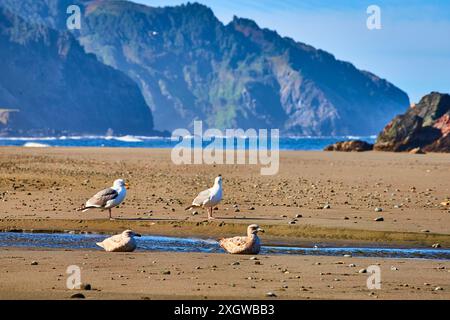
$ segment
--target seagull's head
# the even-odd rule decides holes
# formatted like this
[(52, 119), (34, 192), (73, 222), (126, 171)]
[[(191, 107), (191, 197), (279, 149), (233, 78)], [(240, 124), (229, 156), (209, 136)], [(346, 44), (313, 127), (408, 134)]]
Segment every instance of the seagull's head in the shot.
[(141, 237), (141, 235), (132, 231), (133, 230), (126, 230), (122, 232), (123, 235), (127, 237)]
[(221, 185), (222, 183), (222, 176), (220, 173), (215, 179), (215, 184)]
[(255, 235), (259, 232), (263, 232), (263, 233), (265, 232), (264, 229), (260, 228), (257, 224), (252, 224), (248, 226), (248, 230), (247, 230), (248, 235), (255, 234)]
[(129, 187), (128, 183), (127, 183), (122, 179), (118, 179), (114, 181), (113, 186), (115, 188), (124, 188), (128, 189)]

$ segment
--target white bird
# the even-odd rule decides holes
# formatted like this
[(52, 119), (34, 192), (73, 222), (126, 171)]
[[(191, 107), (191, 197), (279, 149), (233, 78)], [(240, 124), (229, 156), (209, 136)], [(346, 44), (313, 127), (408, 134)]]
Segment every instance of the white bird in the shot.
[(215, 180), (213, 187), (203, 191), (199, 193), (197, 197), (193, 200), (192, 205), (186, 208), (185, 210), (189, 210), (193, 208), (200, 207), (205, 208), (208, 213), (208, 219), (214, 219), (212, 215), (213, 207), (217, 205), (222, 199), (222, 177), (220, 174)]
[(120, 234), (110, 237), (101, 242), (95, 243), (99, 246), (103, 248), (108, 252), (131, 252), (135, 250), (137, 246), (136, 242), (134, 237), (141, 237), (141, 235), (134, 232), (130, 230), (125, 230)]
[(222, 248), (229, 253), (234, 254), (259, 254), (261, 245), (260, 240), (257, 234), (259, 232), (264, 232), (264, 230), (260, 228), (257, 224), (253, 224), (248, 226), (247, 231), (247, 236), (241, 236), (230, 238), (220, 239), (219, 243)]
[(108, 209), (109, 211), (109, 218), (112, 219), (111, 214), (111, 208), (118, 206), (119, 204), (123, 202), (126, 196), (126, 189), (128, 188), (128, 184), (122, 179), (118, 179), (114, 181), (112, 188), (107, 188), (97, 193), (78, 209), (76, 210), (84, 212), (90, 209), (99, 209), (103, 210)]

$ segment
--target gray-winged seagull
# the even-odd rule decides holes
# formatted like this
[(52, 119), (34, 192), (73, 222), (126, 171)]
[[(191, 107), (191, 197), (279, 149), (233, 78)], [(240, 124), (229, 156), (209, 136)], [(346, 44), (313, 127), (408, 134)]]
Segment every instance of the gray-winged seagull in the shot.
[(137, 246), (136, 242), (134, 237), (141, 237), (141, 235), (134, 232), (130, 230), (125, 230), (120, 234), (110, 237), (101, 242), (95, 243), (99, 246), (103, 248), (108, 252), (131, 252), (135, 250)]
[(197, 197), (193, 200), (192, 205), (186, 208), (185, 210), (189, 210), (193, 208), (200, 207), (205, 208), (208, 213), (208, 219), (213, 219), (212, 213), (213, 207), (217, 205), (222, 199), (222, 177), (220, 174), (215, 180), (213, 187), (203, 191), (199, 193)]
[(264, 230), (260, 228), (257, 224), (253, 224), (248, 226), (247, 231), (247, 236), (241, 236), (230, 238), (220, 239), (219, 243), (222, 248), (229, 253), (234, 254), (258, 254), (260, 251), (260, 240), (257, 234), (259, 232), (264, 232)]
[(125, 200), (126, 194), (126, 189), (128, 188), (128, 184), (122, 179), (118, 179), (114, 181), (114, 182), (112, 187), (104, 189), (96, 194), (80, 207), (76, 210), (84, 212), (90, 209), (103, 209), (101, 210), (109, 209), (109, 218), (112, 219), (111, 213), (111, 209), (117, 206)]

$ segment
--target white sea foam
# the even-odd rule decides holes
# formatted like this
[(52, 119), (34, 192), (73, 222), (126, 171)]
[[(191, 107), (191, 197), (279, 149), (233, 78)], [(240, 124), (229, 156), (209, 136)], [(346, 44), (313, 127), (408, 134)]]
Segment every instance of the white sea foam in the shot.
[(22, 146), (25, 147), (37, 147), (41, 148), (46, 147), (50, 147), (49, 145), (40, 143), (32, 142), (27, 142)]
[(124, 142), (143, 142), (143, 140), (138, 138), (134, 136), (126, 135), (127, 136), (117, 137), (113, 137), (113, 139)]

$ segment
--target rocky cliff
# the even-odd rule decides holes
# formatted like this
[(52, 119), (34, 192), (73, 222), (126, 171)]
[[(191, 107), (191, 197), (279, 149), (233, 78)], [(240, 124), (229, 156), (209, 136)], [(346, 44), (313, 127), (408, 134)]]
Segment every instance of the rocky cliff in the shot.
[(86, 54), (84, 50), (70, 33), (57, 31), (42, 25), (30, 23), (0, 6), (0, 134), (5, 135), (80, 134), (105, 134), (108, 129), (112, 129), (115, 134), (153, 134), (153, 121), (151, 113), (137, 85), (123, 73), (103, 64), (93, 54)]
[(94, 54), (104, 63), (124, 72), (137, 83), (147, 103), (153, 112), (156, 128), (170, 130), (180, 127), (190, 127), (194, 119), (204, 120), (206, 126), (221, 128), (279, 128), (282, 134), (315, 135), (342, 135), (353, 134), (364, 135), (377, 133), (395, 114), (402, 112), (410, 103), (405, 93), (387, 81), (371, 73), (359, 70), (350, 63), (337, 60), (333, 55), (259, 27), (254, 21), (238, 18), (226, 25), (220, 22), (208, 7), (196, 3), (172, 7), (161, 7), (155, 8), (124, 1), (50, 0), (0, 0), (6, 6), (29, 20), (37, 21), (61, 30), (65, 29), (66, 9), (69, 4), (78, 4), (83, 9), (82, 29), (73, 33), (86, 50)]
[(375, 150), (390, 151), (409, 151), (418, 148), (431, 152), (450, 152), (450, 95), (433, 92), (428, 95), (424, 96), (418, 104), (411, 107), (406, 113), (396, 116), (383, 130), (379, 135), (374, 146)]

